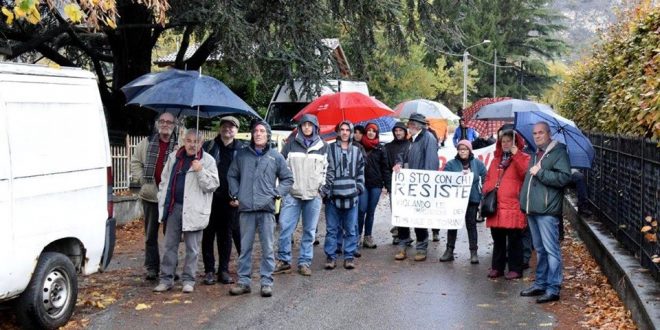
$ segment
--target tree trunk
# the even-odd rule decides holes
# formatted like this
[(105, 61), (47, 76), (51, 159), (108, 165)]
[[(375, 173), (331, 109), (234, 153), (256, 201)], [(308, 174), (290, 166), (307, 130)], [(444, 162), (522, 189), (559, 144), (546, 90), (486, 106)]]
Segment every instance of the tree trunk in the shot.
[[(108, 119), (108, 125), (110, 129), (128, 133), (145, 135), (150, 133), (154, 122), (155, 112), (151, 110), (124, 106), (126, 99), (120, 88), (134, 79), (151, 71), (152, 50), (159, 33), (149, 26), (153, 20), (151, 12), (143, 6), (131, 1), (118, 1), (117, 6), (120, 19), (119, 25), (130, 24), (137, 25), (131, 28), (110, 30), (107, 32), (114, 59), (113, 68), (112, 93), (110, 99), (103, 100), (105, 105)], [(141, 23), (145, 27), (138, 27)]]

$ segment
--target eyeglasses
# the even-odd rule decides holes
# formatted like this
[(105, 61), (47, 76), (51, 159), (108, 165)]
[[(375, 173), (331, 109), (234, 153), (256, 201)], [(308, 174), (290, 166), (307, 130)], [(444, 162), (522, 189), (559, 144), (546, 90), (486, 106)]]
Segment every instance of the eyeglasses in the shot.
[(157, 121), (158, 123), (158, 124), (162, 125), (166, 124), (169, 125), (173, 125), (176, 123), (173, 121), (167, 120), (163, 120), (161, 119)]

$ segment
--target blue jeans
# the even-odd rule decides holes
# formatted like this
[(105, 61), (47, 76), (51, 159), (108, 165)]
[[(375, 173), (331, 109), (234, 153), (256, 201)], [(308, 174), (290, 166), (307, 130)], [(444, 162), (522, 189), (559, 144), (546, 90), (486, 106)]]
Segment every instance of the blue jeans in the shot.
[(295, 229), (302, 211), (303, 233), (300, 248), (300, 252), (298, 260), (298, 266), (304, 265), (311, 266), (313, 255), (313, 244), (316, 232), (317, 225), (321, 207), (321, 198), (319, 197), (309, 200), (302, 200), (294, 197), (289, 194), (285, 197), (281, 211), (279, 220), (280, 224), (279, 248), (277, 258), (279, 260), (284, 261), (290, 264), (292, 259), (291, 242), (291, 238)]
[(242, 212), (239, 214), (240, 220), (241, 246), (241, 250), (238, 262), (238, 272), (239, 278), (238, 282), (249, 287), (251, 283), (252, 265), (252, 251), (256, 232), (258, 231), (261, 245), (261, 262), (260, 264), (261, 286), (272, 286), (273, 282), (272, 274), (275, 268), (274, 251), (274, 240), (275, 218), (273, 213), (267, 212)]
[(325, 203), (326, 227), (326, 236), (324, 244), (324, 251), (328, 259), (336, 260), (336, 252), (338, 244), (337, 237), (339, 232), (343, 227), (343, 238), (344, 260), (352, 260), (357, 247), (357, 214), (358, 208), (355, 206), (349, 209), (340, 209), (335, 206), (333, 200)]
[(374, 222), (375, 211), (383, 188), (368, 188), (359, 196), (358, 223), (358, 235), (362, 235), (364, 233), (365, 236), (371, 236)]
[(546, 293), (559, 295), (563, 278), (561, 253), (559, 241), (558, 225), (560, 220), (558, 217), (550, 215), (528, 215), (528, 221), (534, 247), (537, 255), (536, 279), (535, 277), (534, 287), (546, 290)]

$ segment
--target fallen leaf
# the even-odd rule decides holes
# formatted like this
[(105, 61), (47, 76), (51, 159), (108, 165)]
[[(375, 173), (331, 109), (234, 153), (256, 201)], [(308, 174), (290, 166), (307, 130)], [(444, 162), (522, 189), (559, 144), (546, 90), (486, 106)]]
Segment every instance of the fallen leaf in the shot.
[(647, 226), (643, 226), (641, 229), (641, 232), (647, 232), (653, 229), (652, 228), (652, 227), (648, 225), (645, 225)]
[(653, 221), (653, 218), (649, 215), (645, 217), (645, 221), (650, 223), (651, 222)]
[(490, 304), (477, 304), (477, 307), (488, 308), (493, 306)]
[(190, 304), (193, 302), (190, 300), (186, 300), (185, 299), (184, 304)]
[(174, 300), (164, 301), (163, 304), (176, 304), (180, 303), (180, 300), (176, 299), (172, 299)]
[(151, 307), (152, 306), (147, 304), (142, 303), (138, 304), (135, 308), (135, 310), (141, 310), (150, 309)]

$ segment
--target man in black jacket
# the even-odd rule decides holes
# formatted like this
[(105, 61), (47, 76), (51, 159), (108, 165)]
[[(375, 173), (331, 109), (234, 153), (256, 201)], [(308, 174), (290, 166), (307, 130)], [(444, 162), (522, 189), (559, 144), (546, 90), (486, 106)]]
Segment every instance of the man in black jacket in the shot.
[(240, 126), (239, 120), (231, 116), (221, 117), (219, 132), (215, 139), (203, 143), (203, 149), (215, 159), (217, 165), (220, 182), (220, 186), (214, 193), (212, 207), (209, 224), (203, 232), (202, 245), (202, 253), (205, 271), (203, 283), (207, 285), (215, 284), (215, 262), (213, 246), (217, 236), (218, 260), (218, 281), (224, 284), (234, 283), (228, 272), (228, 265), (231, 252), (232, 236), (236, 250), (240, 252), (240, 231), (236, 208), (229, 205), (231, 199), (228, 191), (227, 174), (231, 163), (238, 150), (245, 146), (242, 142), (234, 138)]
[[(407, 152), (411, 142), (407, 139), (407, 129), (405, 124), (401, 122), (397, 122), (392, 129), (394, 139), (390, 143), (385, 144), (384, 148), (386, 152), (388, 163), (388, 167), (392, 168), (396, 165), (397, 159), (403, 159), (403, 155)], [(398, 231), (398, 227), (393, 227), (390, 231), (392, 234), (393, 240), (392, 245), (399, 245)], [(386, 188), (391, 195), (391, 181), (389, 186)], [(391, 198), (390, 200), (390, 208), (391, 206)]]

